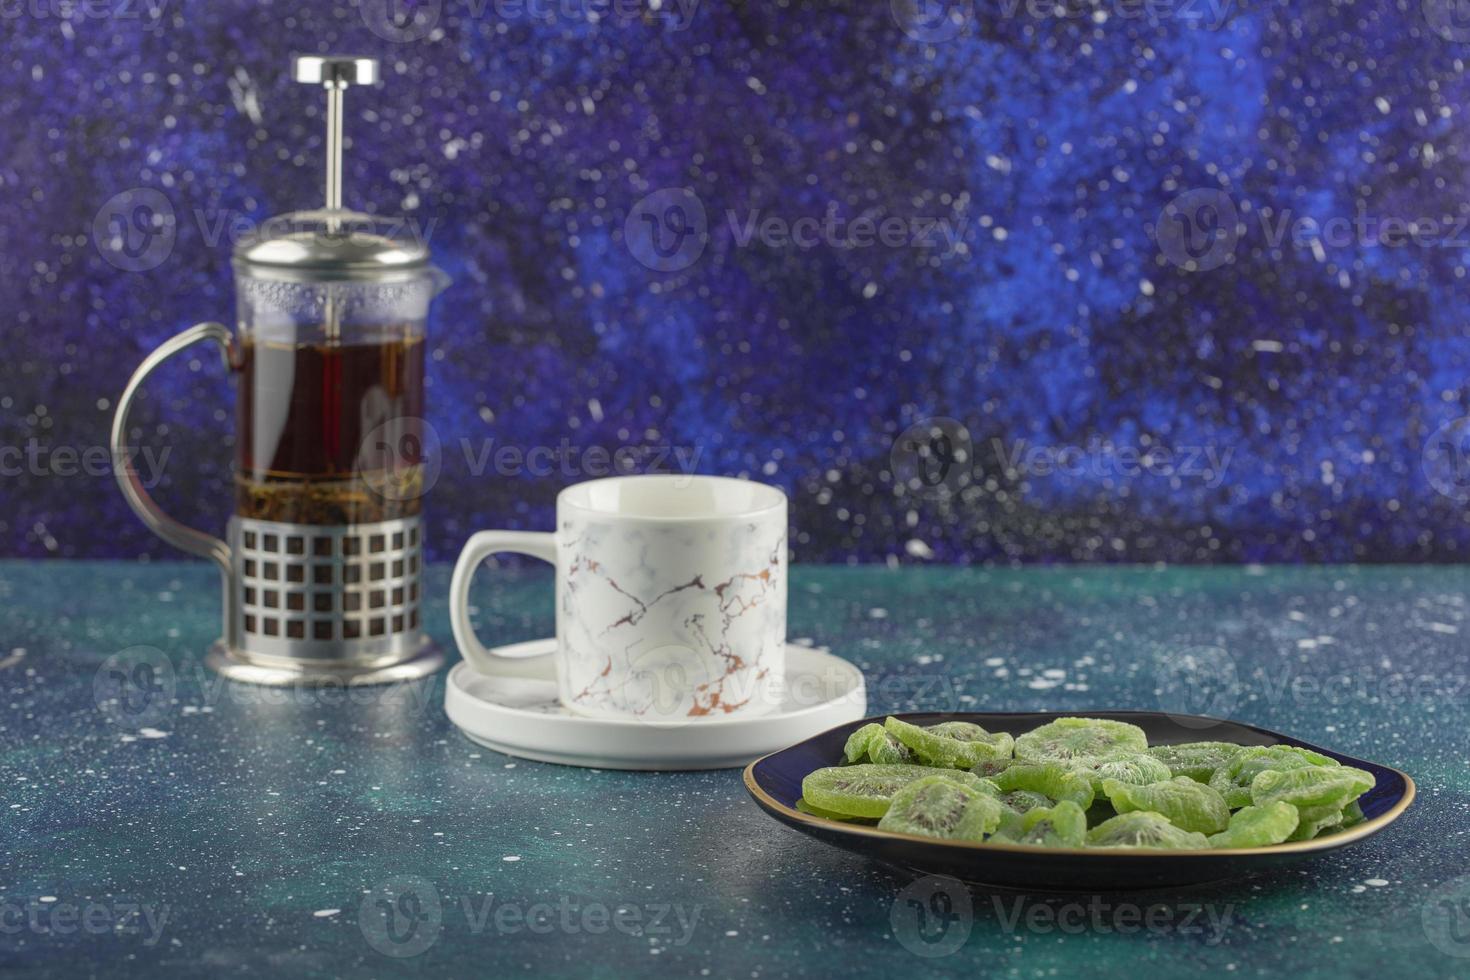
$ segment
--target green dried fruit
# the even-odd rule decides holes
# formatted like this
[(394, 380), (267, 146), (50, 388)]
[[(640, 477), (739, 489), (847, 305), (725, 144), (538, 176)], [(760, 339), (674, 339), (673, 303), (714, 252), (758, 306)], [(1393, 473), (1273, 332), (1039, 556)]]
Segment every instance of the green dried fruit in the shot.
[(1013, 746), (1013, 737), (1006, 733), (990, 733), (978, 725), (966, 722), (947, 722), (922, 728), (890, 716), (884, 722), (884, 729), (930, 766), (967, 769), (987, 760), (1011, 758)]
[(795, 807), (798, 811), (827, 819), (849, 822), (855, 822), (872, 823), (871, 818), (859, 818), (828, 810), (810, 803), (803, 798), (797, 801)]
[[(817, 769), (802, 780), (802, 797), (811, 805), (838, 814), (862, 817), (881, 817), (887, 812), (891, 799), (897, 791), (915, 780), (935, 775), (934, 771), (922, 766), (904, 765), (858, 764)], [(942, 772), (943, 777), (979, 791), (981, 780), (967, 771)]]
[(1208, 783), (1214, 771), (1226, 765), (1244, 748), (1237, 744), (1213, 741), (1203, 741), (1183, 744), (1153, 746), (1148, 750), (1151, 755), (1169, 767), (1172, 776), (1186, 776), (1199, 782)]
[(1232, 815), (1227, 829), (1208, 837), (1211, 848), (1250, 848), (1268, 846), (1286, 841), (1297, 827), (1299, 820), (1298, 810), (1289, 804), (1277, 802), (1261, 806), (1246, 806)]
[(993, 777), (1016, 763), (1013, 758), (996, 759), (984, 760), (971, 768), (971, 772), (980, 777)]
[(890, 807), (877, 826), (883, 830), (946, 839), (979, 841), (997, 829), (1001, 820), (1003, 807), (995, 798), (950, 779), (947, 774), (934, 774), (909, 783), (893, 795)]
[(1071, 800), (1063, 800), (1052, 807), (1030, 809), (1022, 818), (1019, 834), (1014, 837), (1014, 843), (1031, 846), (1078, 848), (1084, 846), (1087, 834), (1087, 822), (1084, 810)]
[(1134, 811), (1121, 814), (1091, 829), (1086, 836), (1086, 846), (1095, 848), (1126, 847), (1169, 849), (1202, 849), (1209, 846), (1207, 838), (1202, 833), (1185, 831), (1175, 826), (1162, 814), (1149, 811)]
[(1250, 784), (1251, 801), (1258, 805), (1279, 801), (1291, 804), (1301, 809), (1314, 808), (1328, 808), (1340, 810), (1375, 785), (1376, 781), (1371, 774), (1353, 767), (1318, 767), (1314, 766), (1290, 770), (1267, 770), (1257, 775)]
[(1282, 771), (1312, 767), (1338, 767), (1336, 761), (1312, 751), (1293, 746), (1276, 745), (1272, 746), (1244, 748), (1225, 765), (1216, 771), (1209, 781), (1209, 785), (1222, 795), (1232, 810), (1253, 803), (1250, 788), (1255, 777), (1266, 771)]
[(870, 723), (854, 731), (845, 744), (844, 754), (849, 762), (869, 761), (880, 764), (910, 764), (916, 761), (908, 748), (878, 723)]
[(844, 756), (849, 763), (856, 763), (862, 761), (867, 757), (868, 745), (874, 735), (884, 733), (882, 725), (873, 722), (860, 727), (852, 733), (847, 740), (844, 747)]
[(1104, 780), (1103, 791), (1120, 814), (1136, 811), (1150, 811), (1162, 814), (1173, 824), (1183, 830), (1209, 834), (1224, 831), (1230, 822), (1230, 811), (1221, 795), (1216, 791), (1185, 776), (1180, 776), (1167, 781), (1141, 786), (1128, 784), (1112, 779)]
[(1004, 794), (999, 797), (1002, 803), (1019, 813), (1023, 814), (1038, 808), (1050, 808), (1053, 804), (1052, 800), (1043, 794), (1028, 790), (1015, 790)]
[(1109, 759), (1080, 760), (1073, 765), (1074, 769), (1090, 779), (1095, 794), (1102, 793), (1104, 780), (1111, 779), (1133, 785), (1145, 785), (1166, 781), (1172, 777), (1168, 765), (1145, 753), (1137, 753)]
[(1344, 823), (1345, 817), (1344, 810), (1333, 806), (1322, 806), (1318, 807), (1299, 807), (1299, 824), (1286, 840), (1293, 842), (1312, 839), (1327, 831), (1337, 829)]
[(1064, 717), (1021, 735), (1015, 742), (1015, 754), (1018, 759), (1035, 762), (1048, 762), (1103, 758), (1147, 752), (1146, 734), (1135, 725), (1110, 720)]
[(1023, 832), (1023, 816), (1028, 812), (1035, 809), (1046, 809), (1052, 807), (1052, 800), (1044, 795), (1030, 790), (1015, 790), (998, 796), (999, 800), (1006, 809), (1003, 813), (999, 833), (1014, 839)]
[(1067, 765), (1058, 763), (1042, 764), (1022, 764), (1018, 763), (998, 774), (990, 780), (1004, 793), (1020, 790), (1026, 790), (1042, 794), (1054, 801), (1070, 800), (1085, 808), (1092, 804), (1094, 793), (1090, 779)]

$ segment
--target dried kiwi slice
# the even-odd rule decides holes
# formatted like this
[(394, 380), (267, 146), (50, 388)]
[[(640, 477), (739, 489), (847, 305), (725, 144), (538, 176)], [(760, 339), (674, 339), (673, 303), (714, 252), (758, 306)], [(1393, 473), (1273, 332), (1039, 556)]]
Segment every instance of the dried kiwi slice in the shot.
[(997, 829), (1002, 817), (1003, 806), (996, 798), (953, 780), (946, 774), (939, 772), (911, 782), (893, 794), (891, 805), (878, 824), (878, 829), (944, 839), (979, 841)]
[(1175, 826), (1162, 814), (1150, 811), (1133, 811), (1116, 816), (1089, 830), (1086, 839), (1086, 846), (1095, 848), (1122, 847), (1173, 849), (1202, 849), (1209, 846), (1207, 838), (1202, 833), (1186, 831)]
[(1011, 758), (1014, 739), (1007, 733), (990, 733), (980, 726), (963, 721), (946, 722), (926, 727), (919, 727), (890, 716), (884, 721), (886, 731), (910, 749), (925, 763), (934, 766), (967, 769), (987, 760)]
[(1005, 806), (1000, 827), (998, 832), (1011, 839), (1018, 838), (1023, 832), (1023, 816), (1030, 811), (1036, 809), (1049, 809), (1052, 805), (1052, 800), (1044, 795), (1030, 790), (1015, 790), (999, 795), (998, 799)]
[(1133, 785), (1145, 785), (1167, 781), (1172, 777), (1168, 765), (1146, 753), (1136, 753), (1114, 758), (1080, 760), (1072, 765), (1074, 769), (1090, 779), (1095, 794), (1103, 792), (1103, 783), (1109, 779)]
[(1203, 741), (1183, 744), (1152, 746), (1149, 750), (1150, 754), (1170, 768), (1172, 776), (1186, 776), (1199, 782), (1208, 783), (1214, 771), (1228, 764), (1244, 748), (1238, 744), (1214, 741)]
[(1334, 830), (1340, 827), (1344, 822), (1345, 817), (1344, 810), (1330, 806), (1297, 808), (1299, 813), (1299, 823), (1287, 839), (1290, 842), (1308, 840), (1320, 835), (1323, 831)]
[(1092, 804), (1095, 795), (1089, 777), (1066, 765), (1058, 763), (1042, 764), (1027, 764), (1019, 763), (1006, 769), (991, 779), (1003, 794), (1023, 789), (1035, 792), (1057, 801), (1070, 800), (1085, 809)]
[(1274, 745), (1273, 746), (1244, 748), (1227, 763), (1215, 772), (1209, 781), (1209, 785), (1222, 795), (1232, 810), (1253, 803), (1250, 788), (1255, 777), (1262, 772), (1276, 770), (1283, 771), (1311, 767), (1338, 767), (1339, 763), (1321, 754), (1294, 746)]
[(798, 811), (829, 819), (848, 822), (874, 823), (873, 818), (859, 818), (832, 811), (813, 805), (803, 798), (797, 800), (795, 807)]
[(1231, 815), (1228, 828), (1209, 837), (1211, 848), (1252, 848), (1278, 844), (1288, 839), (1298, 825), (1299, 815), (1295, 807), (1285, 803), (1276, 802), (1262, 806), (1248, 805)]
[(980, 777), (993, 777), (1016, 763), (1015, 758), (996, 759), (984, 760), (971, 768), (971, 772)]
[(1103, 790), (1120, 815), (1136, 811), (1151, 811), (1161, 814), (1181, 830), (1210, 834), (1224, 831), (1230, 823), (1230, 812), (1222, 796), (1216, 791), (1185, 776), (1144, 786), (1127, 784), (1114, 779), (1103, 780)]
[[(934, 771), (922, 766), (882, 764), (860, 764), (822, 768), (808, 774), (802, 781), (802, 797), (811, 805), (834, 813), (862, 817), (881, 817), (886, 813), (892, 797), (897, 791), (915, 780), (935, 775)], [(982, 780), (969, 772), (957, 771), (941, 773), (944, 777), (979, 791)]]
[(858, 728), (848, 738), (844, 747), (844, 756), (849, 763), (856, 763), (865, 760), (867, 756), (869, 743), (875, 735), (885, 733), (882, 725), (875, 723), (869, 723)]
[(870, 723), (859, 728), (850, 735), (844, 749), (845, 758), (852, 763), (867, 761), (882, 764), (910, 764), (916, 761), (908, 748), (878, 723)]
[(1086, 814), (1082, 808), (1070, 800), (1062, 800), (1052, 807), (1031, 809), (1022, 817), (1020, 833), (1013, 838), (1015, 843), (1029, 846), (1079, 848), (1084, 846), (1087, 833)]
[(1041, 793), (1029, 790), (1019, 789), (1002, 794), (999, 798), (1002, 803), (1021, 814), (1026, 813), (1034, 809), (1051, 807), (1054, 803), (1050, 798)]
[(1250, 786), (1252, 802), (1258, 805), (1279, 801), (1304, 809), (1329, 808), (1339, 811), (1376, 784), (1375, 776), (1365, 771), (1349, 766), (1321, 767), (1313, 766), (1290, 770), (1267, 770), (1256, 775)]
[(1101, 758), (1147, 752), (1146, 734), (1137, 726), (1120, 721), (1071, 717), (1064, 717), (1019, 736), (1015, 742), (1015, 756), (1024, 761), (1048, 762)]

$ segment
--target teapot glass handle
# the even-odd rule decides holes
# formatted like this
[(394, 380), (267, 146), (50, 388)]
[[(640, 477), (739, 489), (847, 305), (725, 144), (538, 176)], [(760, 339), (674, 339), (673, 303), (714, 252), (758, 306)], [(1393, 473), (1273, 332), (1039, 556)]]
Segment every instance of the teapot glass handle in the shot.
[[(231, 551), (225, 541), (185, 525), (168, 516), (154, 501), (137, 474), (127, 443), (129, 412), (138, 391), (148, 376), (168, 358), (198, 343), (208, 340), (218, 344), (228, 371), (231, 366), (232, 338), (228, 328), (217, 322), (204, 322), (191, 327), (164, 342), (147, 357), (133, 374), (118, 402), (111, 432), (111, 450), (116, 478), (127, 501), (146, 526), (164, 540), (186, 552), (211, 559), (219, 566), (228, 586), (231, 574)], [(226, 586), (227, 620), (231, 590)]]

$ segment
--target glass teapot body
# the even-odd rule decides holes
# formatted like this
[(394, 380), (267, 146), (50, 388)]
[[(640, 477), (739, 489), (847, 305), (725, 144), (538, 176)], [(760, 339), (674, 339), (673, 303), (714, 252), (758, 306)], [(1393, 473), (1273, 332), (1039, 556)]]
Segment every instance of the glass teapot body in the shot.
[(241, 272), (237, 277), (238, 312), (235, 363), (238, 376), (235, 488), (236, 514), (247, 518), (313, 525), (368, 523), (418, 514), (423, 492), (425, 322), (436, 281), (427, 275), (396, 283), (284, 283)]
[(123, 492), (146, 524), (180, 548), (212, 558), (224, 574), (224, 626), (207, 662), (229, 678), (259, 683), (376, 683), (424, 676), (443, 663), (422, 629), (423, 497), (425, 491), (425, 335), (430, 302), (447, 280), (427, 259), (427, 249), (348, 229), (351, 212), (310, 213), (303, 227), (284, 233), (275, 228), (235, 252), (237, 313), (234, 333), (218, 323), (199, 324), (166, 342), (139, 367), (118, 405), (114, 426), (114, 446), (127, 446), (127, 415), (137, 389), (152, 370), (173, 354), (206, 339), (220, 345), (237, 382), (233, 515), (223, 541), (170, 520), (127, 466), (117, 472)]

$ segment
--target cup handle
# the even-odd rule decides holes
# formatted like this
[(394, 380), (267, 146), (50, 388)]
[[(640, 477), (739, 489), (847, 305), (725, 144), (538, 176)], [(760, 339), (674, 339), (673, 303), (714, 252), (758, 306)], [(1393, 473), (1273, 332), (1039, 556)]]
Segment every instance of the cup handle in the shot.
[(527, 532), (494, 530), (475, 533), (467, 541), (456, 564), (451, 581), (449, 603), (453, 635), (464, 658), (478, 672), (492, 676), (517, 677), (538, 677), (544, 675), (527, 661), (550, 655), (556, 649), (556, 640), (551, 638), (488, 648), (481, 644), (475, 633), (469, 617), (469, 590), (475, 572), (481, 563), (492, 554), (510, 552), (540, 559), (556, 566), (555, 534), (546, 532)]
[(187, 526), (169, 517), (153, 499), (137, 474), (127, 443), (129, 413), (138, 391), (151, 373), (173, 355), (204, 341), (213, 341), (219, 348), (227, 370), (231, 370), (232, 338), (229, 329), (218, 322), (207, 322), (194, 325), (166, 341), (149, 354), (133, 374), (119, 400), (113, 420), (110, 443), (115, 475), (126, 501), (147, 527), (164, 540), (186, 552), (211, 559), (220, 568), (224, 581), (225, 621), (233, 623), (233, 590), (228, 586), (232, 574), (230, 548), (223, 540)]

